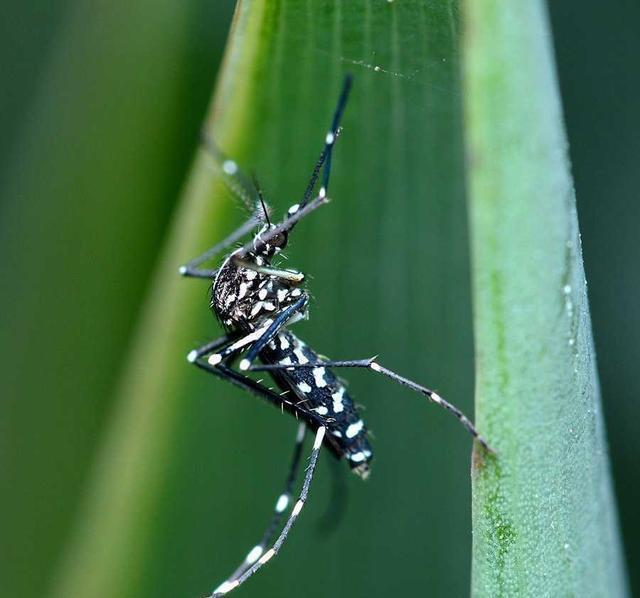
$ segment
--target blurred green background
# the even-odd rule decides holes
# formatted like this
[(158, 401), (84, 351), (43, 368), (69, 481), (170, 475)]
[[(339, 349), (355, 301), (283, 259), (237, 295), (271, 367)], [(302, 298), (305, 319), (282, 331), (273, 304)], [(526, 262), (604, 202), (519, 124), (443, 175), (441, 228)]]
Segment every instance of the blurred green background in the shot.
[[(51, 5), (25, 3), (2, 7), (1, 26), (0, 246), (6, 267), (0, 295), (0, 465), (1, 595), (28, 598), (46, 593), (81, 504), (93, 457), (113, 413), (115, 390), (197, 141), (234, 9), (231, 1), (96, 3), (68, 0)], [(573, 164), (595, 336), (620, 515), (633, 589), (640, 593), (639, 441), (636, 429), (640, 383), (633, 375), (640, 342), (640, 245), (637, 232), (640, 143), (636, 95), (640, 90), (639, 5), (623, 0), (607, 3), (552, 2), (550, 8)], [(410, 595), (465, 596), (469, 586), (469, 444), (453, 423), (382, 381), (350, 373), (357, 401), (365, 403), (378, 457), (372, 479), (365, 485), (349, 477), (345, 518), (332, 534), (319, 526), (331, 493), (331, 468), (325, 458), (308, 509), (283, 554), (246, 588), (246, 596), (296, 595), (381, 596), (400, 590)], [(473, 366), (463, 182), (447, 186), (453, 197), (432, 197), (432, 204), (397, 210), (376, 198), (375, 208), (343, 202), (339, 219), (310, 224), (292, 251), (293, 260), (310, 274), (315, 303), (303, 333), (325, 352), (342, 358), (382, 352), (390, 366), (434, 384), (471, 412)], [(256, 540), (281, 483), (295, 427), (289, 420), (229, 390), (228, 402), (212, 380), (198, 380), (192, 415), (182, 413), (180, 450), (170, 462), (165, 507), (149, 547), (151, 554), (140, 596), (187, 596), (214, 587)], [(343, 155), (336, 158), (336, 186), (344, 197), (357, 197), (358, 181), (350, 180), (348, 157), (381, 149), (345, 134)], [(266, 156), (259, 172), (266, 191), (303, 185), (306, 173), (284, 173)], [(429, 236), (431, 253), (417, 280), (411, 277), (412, 263), (396, 269), (395, 256), (419, 250), (412, 240), (420, 232)], [(361, 243), (379, 240), (403, 249), (386, 257), (375, 250), (350, 271), (329, 267), (344, 255), (362, 259)], [(310, 131), (292, 131), (283, 154), (303, 151), (311, 162), (321, 140)], [(462, 170), (446, 156), (427, 156), (429, 170), (462, 180)], [(459, 99), (445, 69), (429, 93)], [(314, 108), (321, 131), (335, 98), (326, 97)], [(370, 111), (375, 130), (375, 109), (361, 93), (349, 109)], [(444, 281), (457, 292), (421, 300)], [(216, 333), (213, 321), (193, 345)], [(210, 438), (219, 432), (224, 420), (223, 447)], [(445, 113), (438, 134), (448, 136)], [(281, 209), (290, 203), (288, 198), (273, 201)], [(399, 296), (384, 290), (391, 285), (403, 291)], [(408, 172), (406, 194), (415, 183)], [(176, 277), (176, 285), (198, 285)], [(202, 309), (206, 312), (206, 289), (202, 288)], [(416, 517), (430, 525), (416, 528)]]

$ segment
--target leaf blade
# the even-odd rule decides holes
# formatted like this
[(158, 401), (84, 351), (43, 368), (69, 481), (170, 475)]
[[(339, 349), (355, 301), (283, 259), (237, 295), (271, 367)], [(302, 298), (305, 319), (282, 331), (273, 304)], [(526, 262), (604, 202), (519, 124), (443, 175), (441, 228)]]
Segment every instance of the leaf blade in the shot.
[(476, 344), (478, 425), (499, 450), (497, 460), (476, 454), (473, 472), (474, 553), (472, 594), (476, 596), (539, 595), (627, 595), (627, 589), (617, 529), (617, 519), (610, 477), (574, 197), (546, 15), (541, 2), (504, 4), (487, 0), (466, 3), (465, 89), (469, 163), (469, 203), (472, 240)]

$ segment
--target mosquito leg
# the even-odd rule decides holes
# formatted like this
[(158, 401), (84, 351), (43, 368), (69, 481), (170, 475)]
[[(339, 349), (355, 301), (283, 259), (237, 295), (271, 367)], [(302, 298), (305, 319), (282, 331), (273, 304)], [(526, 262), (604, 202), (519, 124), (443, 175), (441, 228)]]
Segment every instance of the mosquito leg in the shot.
[(208, 356), (207, 361), (211, 366), (215, 366), (222, 362), (228, 361), (235, 355), (241, 351), (246, 347), (260, 340), (263, 335), (267, 333), (271, 325), (271, 321), (268, 321), (260, 328), (243, 336), (236, 331), (230, 334), (210, 342), (197, 349), (192, 350), (187, 356), (187, 360), (191, 363), (196, 363), (204, 357)]
[[(198, 350), (190, 352), (186, 359), (190, 362), (197, 364), (197, 360), (203, 356), (208, 355), (207, 362), (212, 366), (216, 366), (220, 363), (229, 361), (238, 353), (248, 346), (257, 341), (267, 332), (271, 325), (270, 320), (260, 328), (248, 334), (241, 336), (232, 342), (228, 343), (224, 346), (221, 344), (214, 347), (212, 342)], [(219, 351), (215, 352), (216, 349), (220, 349)]]
[(226, 249), (251, 232), (260, 222), (259, 212), (256, 212), (242, 225), (219, 243), (215, 245), (205, 252), (179, 268), (179, 273), (185, 277), (202, 278), (212, 279), (215, 275), (217, 270), (198, 268), (201, 264), (211, 259)]
[(302, 311), (308, 301), (308, 295), (302, 295), (297, 301), (284, 309), (275, 317), (268, 327), (258, 339), (253, 343), (246, 356), (242, 360), (239, 365), (240, 370), (247, 371), (262, 349), (269, 343), (282, 327), (284, 327), (292, 317)]
[[(328, 201), (327, 193), (331, 168), (331, 157), (334, 145), (339, 135), (340, 124), (352, 83), (352, 75), (347, 75), (344, 81), (342, 91), (334, 115), (331, 127), (325, 138), (325, 147), (315, 167), (301, 203), (295, 204), (289, 208), (286, 218), (280, 223), (263, 234), (261, 240), (265, 244), (277, 235), (291, 231), (297, 222)], [(317, 197), (310, 201), (310, 199), (320, 171), (324, 166), (322, 184)], [(241, 258), (254, 249), (253, 241), (244, 246), (240, 251), (236, 253), (237, 258)]]
[(240, 585), (244, 582), (277, 554), (286, 540), (291, 529), (299, 515), (308, 497), (309, 490), (316, 467), (319, 454), (323, 441), (326, 430), (322, 425), (317, 430), (312, 450), (299, 497), (292, 510), (281, 532), (272, 547), (261, 555), (242, 575), (236, 578), (231, 577), (220, 585), (210, 596), (210, 598), (218, 598), (226, 594)]
[(334, 115), (331, 127), (327, 133), (325, 139), (325, 145), (315, 166), (307, 186), (301, 204), (290, 207), (289, 214), (294, 213), (301, 207), (305, 206), (311, 197), (322, 167), (324, 166), (322, 187), (324, 192), (321, 190), (320, 195), (326, 195), (328, 188), (333, 147), (340, 133), (340, 124), (347, 101), (352, 82), (352, 75), (347, 75), (344, 81), (342, 90)]
[[(222, 363), (213, 366), (203, 357), (209, 353), (226, 345), (232, 340), (228, 337), (221, 337), (191, 352), (189, 358), (195, 365), (263, 398), (275, 405), (285, 407), (297, 417), (302, 416), (304, 420), (299, 426), (292, 460), (284, 491), (277, 500), (274, 515), (261, 540), (249, 553), (243, 562), (228, 580), (215, 591), (211, 596), (221, 596), (241, 583), (273, 556), (281, 546), (291, 526), (297, 517), (307, 496), (310, 483), (324, 435), (325, 428), (320, 424), (321, 420), (317, 416), (281, 395), (277, 394), (258, 382), (233, 370)], [(264, 551), (271, 541), (278, 525), (291, 501), (292, 490), (301, 455), (302, 444), (307, 423), (318, 429), (309, 467), (306, 474), (302, 492), (282, 532), (271, 550)]]
[(243, 373), (238, 372), (228, 366), (223, 362), (213, 365), (203, 355), (197, 356), (192, 352), (189, 361), (197, 367), (210, 373), (264, 400), (278, 408), (286, 411), (298, 419), (302, 420), (315, 429), (325, 423), (324, 419), (316, 413), (306, 408), (304, 402), (298, 401), (295, 397), (289, 398), (285, 392), (280, 394), (265, 386), (259, 381), (254, 380)]
[(281, 520), (291, 503), (292, 498), (293, 488), (300, 462), (306, 429), (306, 423), (299, 423), (294, 449), (284, 489), (277, 499), (272, 518), (263, 535), (259, 543), (251, 549), (244, 561), (236, 570), (229, 579), (229, 581), (235, 580), (244, 574), (244, 572), (260, 558), (272, 541), (275, 533)]
[(391, 370), (380, 365), (374, 357), (369, 359), (336, 361), (321, 361), (302, 364), (295, 364), (287, 365), (275, 364), (252, 366), (251, 371), (267, 371), (322, 367), (337, 368), (344, 367), (365, 368), (383, 375), (402, 385), (407, 387), (425, 396), (432, 402), (452, 413), (472, 436), (477, 439), (484, 448), (491, 453), (496, 453), (478, 432), (470, 420), (456, 407), (444, 399), (434, 391), (398, 374)]
[(352, 82), (352, 75), (346, 75), (340, 97), (335, 111), (331, 128), (326, 137), (325, 144), (326, 159), (324, 165), (322, 185), (319, 195), (326, 195), (328, 191), (330, 173), (331, 169), (331, 162), (333, 147), (338, 134), (340, 123), (348, 98)]
[(240, 366), (241, 371), (248, 369), (259, 353), (264, 347), (291, 318), (302, 309), (308, 300), (307, 295), (302, 295), (296, 302), (284, 309), (272, 320), (267, 320), (263, 326), (254, 331), (239, 338), (233, 342), (227, 344), (219, 352), (214, 352), (216, 348), (222, 347), (222, 344), (215, 346), (216, 341), (189, 353), (187, 360), (193, 363), (203, 356), (209, 354), (207, 361), (209, 365), (214, 366), (228, 361), (245, 348), (250, 346), (246, 358), (241, 361)]
[(193, 363), (203, 356), (209, 354), (226, 345), (234, 341), (238, 334), (236, 333), (232, 333), (218, 338), (204, 345), (189, 352), (187, 356), (187, 361)]
[[(297, 209), (292, 213), (290, 208), (289, 216), (272, 228), (260, 235), (260, 244), (266, 245), (273, 238), (283, 233), (288, 233), (295, 225), (299, 221), (329, 201), (327, 196), (320, 195), (312, 200), (302, 208)], [(245, 244), (242, 248), (234, 253), (236, 259), (242, 258), (257, 249), (255, 239)]]

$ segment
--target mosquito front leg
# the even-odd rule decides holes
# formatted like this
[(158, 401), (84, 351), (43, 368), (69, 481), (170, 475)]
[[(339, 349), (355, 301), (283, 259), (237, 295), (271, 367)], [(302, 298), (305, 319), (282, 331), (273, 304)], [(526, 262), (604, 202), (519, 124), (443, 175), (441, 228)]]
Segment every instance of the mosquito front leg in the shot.
[(310, 199), (321, 170), (324, 164), (322, 188), (321, 187), (320, 196), (327, 195), (331, 166), (331, 157), (334, 145), (340, 133), (340, 124), (352, 83), (352, 76), (348, 74), (344, 81), (341, 93), (333, 118), (332, 125), (325, 137), (325, 145), (321, 154), (313, 170), (300, 205), (295, 205), (290, 208), (289, 213), (295, 213), (300, 207), (304, 207)]
[[(353, 78), (348, 74), (345, 79), (339, 100), (334, 115), (331, 127), (325, 137), (325, 146), (315, 167), (301, 203), (295, 204), (289, 208), (286, 218), (276, 226), (265, 232), (260, 241), (266, 244), (273, 238), (281, 234), (290, 232), (298, 222), (319, 207), (329, 202), (327, 194), (331, 169), (331, 158), (334, 145), (339, 135), (341, 119), (347, 102)], [(253, 240), (236, 253), (236, 258), (240, 259), (255, 249)], [(324, 166), (322, 183), (317, 197), (310, 199), (320, 171)]]
[(219, 243), (215, 245), (205, 252), (179, 268), (179, 273), (184, 277), (203, 278), (212, 279), (218, 271), (214, 269), (204, 269), (198, 268), (201, 264), (211, 259), (233, 245), (239, 240), (251, 232), (260, 221), (259, 213), (256, 212), (242, 225)]

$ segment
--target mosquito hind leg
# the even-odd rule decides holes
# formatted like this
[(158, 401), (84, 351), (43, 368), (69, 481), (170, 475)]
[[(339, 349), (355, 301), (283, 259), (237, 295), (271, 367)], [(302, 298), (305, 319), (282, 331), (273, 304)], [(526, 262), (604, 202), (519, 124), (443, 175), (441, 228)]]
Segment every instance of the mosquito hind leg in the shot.
[(306, 423), (299, 423), (292, 457), (284, 488), (276, 501), (272, 518), (264, 533), (259, 543), (255, 545), (247, 555), (243, 562), (230, 577), (228, 581), (232, 581), (242, 576), (264, 553), (273, 540), (276, 531), (284, 515), (288, 509), (291, 503), (293, 492), (293, 488), (299, 467), (306, 430)]
[(495, 452), (488, 443), (478, 432), (473, 424), (464, 414), (461, 410), (441, 397), (438, 393), (411, 380), (402, 376), (378, 363), (375, 357), (367, 359), (336, 361), (321, 361), (302, 364), (293, 364), (289, 365), (273, 364), (253, 366), (251, 371), (267, 371), (321, 367), (336, 368), (364, 368), (383, 375), (398, 383), (411, 389), (423, 395), (429, 400), (453, 414), (467, 431), (488, 451), (495, 454)]
[(209, 598), (218, 598), (233, 590), (243, 583), (276, 555), (277, 555), (286, 540), (291, 529), (303, 508), (308, 496), (309, 490), (316, 467), (320, 450), (321, 449), (326, 429), (325, 427), (321, 426), (317, 429), (312, 450), (309, 459), (309, 464), (307, 468), (299, 496), (281, 532), (272, 547), (265, 552), (245, 571), (239, 577), (235, 578), (231, 577), (224, 582), (211, 594)]
[[(291, 412), (304, 418), (299, 427), (290, 468), (284, 490), (277, 499), (274, 515), (261, 540), (248, 554), (244, 561), (229, 578), (210, 595), (211, 598), (222, 596), (241, 584), (260, 568), (278, 552), (300, 512), (307, 498), (311, 481), (326, 428), (319, 424), (316, 416), (281, 395), (277, 394), (260, 383), (230, 368), (222, 362), (214, 366), (204, 357), (212, 352), (228, 346), (234, 341), (233, 336), (223, 336), (189, 353), (189, 359), (194, 365), (257, 395), (271, 403), (278, 406), (286, 406)], [(273, 538), (275, 531), (291, 502), (293, 485), (300, 461), (304, 433), (307, 423), (317, 428), (316, 437), (300, 495), (276, 541), (270, 549), (264, 551)]]

